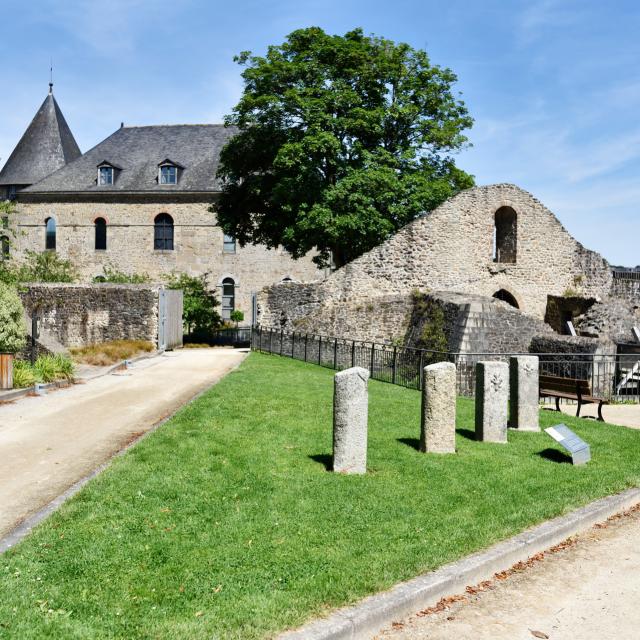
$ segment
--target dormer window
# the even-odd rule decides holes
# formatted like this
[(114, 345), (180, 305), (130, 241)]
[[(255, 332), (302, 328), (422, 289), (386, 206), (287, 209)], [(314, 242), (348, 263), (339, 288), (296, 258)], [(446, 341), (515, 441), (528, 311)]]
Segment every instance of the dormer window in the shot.
[(175, 185), (178, 183), (179, 175), (179, 170), (183, 168), (178, 163), (174, 162), (169, 159), (166, 159), (158, 165), (159, 169), (158, 178), (159, 185)]
[(112, 164), (105, 161), (98, 165), (98, 171), (97, 184), (100, 186), (108, 186), (114, 184), (117, 176), (117, 172), (120, 168)]

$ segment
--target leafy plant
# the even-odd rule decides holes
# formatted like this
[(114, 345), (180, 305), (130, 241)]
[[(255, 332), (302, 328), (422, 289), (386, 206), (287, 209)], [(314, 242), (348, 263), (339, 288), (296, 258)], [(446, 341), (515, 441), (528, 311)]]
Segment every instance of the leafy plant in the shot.
[(107, 265), (104, 269), (104, 276), (97, 276), (92, 280), (95, 282), (104, 282), (122, 284), (142, 284), (149, 283), (151, 279), (148, 273), (127, 273), (111, 267)]
[(13, 366), (13, 384), (14, 388), (21, 388), (32, 387), (38, 380), (29, 362), (20, 360), (15, 360)]
[(244, 321), (244, 314), (242, 311), (238, 310), (233, 310), (230, 315), (230, 319), (231, 321), (236, 323), (236, 328), (238, 325), (238, 323)]
[(174, 274), (169, 275), (166, 286), (171, 289), (179, 289), (183, 291), (183, 322), (187, 335), (215, 330), (221, 326), (222, 320), (215, 308), (219, 305), (215, 293), (208, 288), (205, 274), (198, 276), (192, 276), (186, 273)]
[(7, 353), (15, 353), (21, 350), (26, 344), (26, 330), (24, 318), (24, 312), (22, 303), (15, 287), (0, 282), (0, 352)]
[(71, 359), (61, 354), (56, 354), (52, 356), (56, 372), (56, 379), (61, 379), (72, 380), (74, 376), (75, 366)]
[(58, 365), (54, 357), (50, 355), (47, 355), (38, 357), (33, 367), (34, 372), (39, 381), (46, 383), (55, 381), (58, 377)]
[(270, 46), (264, 57), (242, 52), (235, 60), (243, 66), (244, 94), (225, 122), (240, 130), (222, 150), (218, 175), (223, 184), (220, 202), (211, 208), (226, 233), (235, 236), (241, 245), (248, 243), (282, 246), (296, 258), (317, 250), (314, 261), (321, 266), (342, 265), (385, 240), (390, 234), (461, 190), (473, 186), (473, 177), (456, 167), (450, 154), (466, 146), (465, 132), (474, 122), (452, 88), (457, 79), (452, 70), (431, 64), (426, 52), (382, 38), (366, 35), (358, 28), (343, 35), (329, 35), (316, 26), (292, 32), (281, 45)]
[(39, 252), (27, 251), (25, 261), (17, 269), (18, 282), (36, 282), (73, 283), (78, 279), (78, 274), (76, 269), (71, 261), (60, 257), (55, 251), (49, 251)]

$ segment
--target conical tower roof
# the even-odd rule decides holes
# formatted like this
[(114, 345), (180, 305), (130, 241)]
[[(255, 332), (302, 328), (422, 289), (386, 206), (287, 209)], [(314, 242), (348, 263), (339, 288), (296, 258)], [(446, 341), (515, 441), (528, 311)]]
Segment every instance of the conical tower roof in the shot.
[(0, 186), (15, 185), (32, 185), (80, 156), (81, 152), (67, 123), (55, 99), (50, 84), (50, 91), (29, 126), (0, 172)]

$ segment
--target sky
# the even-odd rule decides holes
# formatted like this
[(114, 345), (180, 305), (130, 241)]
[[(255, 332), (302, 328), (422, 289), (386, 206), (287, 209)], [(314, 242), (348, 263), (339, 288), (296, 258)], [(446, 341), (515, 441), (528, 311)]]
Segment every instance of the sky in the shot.
[(92, 0), (1, 0), (0, 55), (3, 79), (0, 103), (0, 164), (4, 163), (47, 94), (51, 59), (53, 63), (54, 93), (83, 152), (94, 146), (124, 123), (128, 125), (220, 122), (236, 103), (242, 91), (241, 69), (232, 58), (245, 49), (260, 54), (298, 27), (317, 26), (339, 35), (356, 28), (428, 51), (432, 63), (451, 68), (459, 78), (456, 86), (476, 123), (468, 134), (472, 146), (457, 154), (456, 164), (475, 176), (477, 184), (514, 183), (531, 192), (560, 218), (565, 227), (583, 244), (602, 253), (612, 264), (634, 266), (640, 263), (640, 3), (630, 0), (447, 0), (385, 0), (270, 0), (225, 2), (198, 0), (111, 0), (105, 3)]

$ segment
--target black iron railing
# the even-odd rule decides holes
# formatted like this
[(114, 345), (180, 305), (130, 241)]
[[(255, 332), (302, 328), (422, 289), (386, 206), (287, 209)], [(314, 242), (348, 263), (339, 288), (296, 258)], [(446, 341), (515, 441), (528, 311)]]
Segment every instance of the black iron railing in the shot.
[[(326, 336), (255, 327), (251, 334), (251, 346), (253, 350), (285, 356), (337, 370), (358, 366), (368, 369), (372, 379), (383, 381), (415, 389), (421, 389), (424, 366), (438, 362), (447, 361), (456, 364), (457, 387), (458, 395), (475, 396), (475, 369), (477, 362), (485, 360), (498, 360), (508, 362), (511, 355), (533, 355), (529, 354), (509, 354), (481, 353), (467, 354), (432, 351)], [(550, 354), (533, 354), (539, 357), (541, 375), (554, 376), (589, 381), (593, 395), (609, 399), (640, 402), (640, 353), (608, 355), (554, 353)]]

